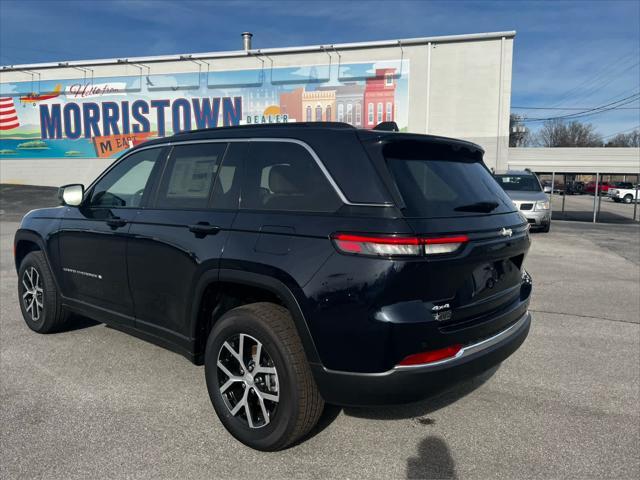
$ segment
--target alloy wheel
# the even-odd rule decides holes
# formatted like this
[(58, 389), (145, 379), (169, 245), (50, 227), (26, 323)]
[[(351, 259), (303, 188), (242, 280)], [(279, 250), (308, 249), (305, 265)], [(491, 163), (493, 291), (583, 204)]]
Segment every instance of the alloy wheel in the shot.
[(31, 320), (35, 322), (40, 320), (44, 307), (43, 299), (44, 295), (41, 276), (37, 269), (35, 267), (31, 266), (24, 271), (22, 278), (22, 283), (25, 290), (22, 296), (22, 300), (26, 311), (31, 316)]
[(279, 400), (279, 388), (278, 375), (273, 361), (260, 341), (250, 335), (241, 333), (231, 337), (222, 344), (218, 353), (217, 363), (219, 391), (231, 415), (240, 419), (251, 428), (261, 428), (269, 424), (277, 408)]

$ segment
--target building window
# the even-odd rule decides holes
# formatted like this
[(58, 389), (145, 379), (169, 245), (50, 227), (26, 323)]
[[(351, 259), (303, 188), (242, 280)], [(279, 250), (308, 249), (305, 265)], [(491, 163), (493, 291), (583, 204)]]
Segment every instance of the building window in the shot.
[(369, 103), (368, 106), (368, 124), (373, 124), (374, 122), (374, 105), (373, 103)]
[(385, 86), (392, 86), (393, 84), (393, 75), (392, 73), (388, 73), (386, 74), (385, 75)]
[(355, 118), (355, 124), (357, 125), (361, 125), (362, 119), (361, 120), (362, 114), (362, 106), (360, 103), (356, 103), (356, 106), (355, 111), (356, 109)]
[(307, 106), (306, 111), (306, 120), (307, 122), (311, 122), (312, 120), (312, 110), (310, 106)]
[(326, 108), (325, 113), (325, 120), (327, 121), (331, 121), (332, 119), (332, 114), (331, 107), (329, 104)]
[(343, 103), (339, 103), (338, 106), (338, 116), (337, 120), (340, 122), (343, 122), (344, 120), (344, 105)]
[(320, 121), (322, 121), (322, 106), (318, 105), (316, 108), (315, 120), (319, 122)]
[(352, 103), (348, 103), (347, 105), (346, 122), (350, 124), (353, 124), (353, 115), (352, 111), (353, 107)]
[(392, 110), (392, 104), (391, 102), (387, 102), (386, 105), (386, 116), (385, 120), (388, 121), (392, 121), (393, 119)]
[(383, 118), (383, 103), (378, 103), (377, 106), (377, 123), (381, 123)]

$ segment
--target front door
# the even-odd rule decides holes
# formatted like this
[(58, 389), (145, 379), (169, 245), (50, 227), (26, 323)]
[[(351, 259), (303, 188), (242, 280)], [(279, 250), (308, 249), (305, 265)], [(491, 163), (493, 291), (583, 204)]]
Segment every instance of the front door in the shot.
[(208, 142), (173, 146), (152, 204), (145, 208), (131, 225), (128, 258), (129, 279), (135, 307), (136, 328), (174, 343), (186, 345), (191, 335), (189, 321), (192, 308), (196, 308), (195, 293), (198, 280), (203, 274), (217, 274), (218, 263), (231, 226), (237, 212), (240, 187), (240, 164), (247, 146), (244, 142)]
[(97, 307), (115, 323), (133, 324), (133, 305), (128, 283), (126, 257), (129, 230), (138, 210), (147, 199), (161, 156), (162, 148), (153, 148), (139, 151), (128, 156), (111, 168), (86, 194), (81, 207), (68, 207), (61, 225), (59, 236), (63, 295), (75, 303), (75, 307)]

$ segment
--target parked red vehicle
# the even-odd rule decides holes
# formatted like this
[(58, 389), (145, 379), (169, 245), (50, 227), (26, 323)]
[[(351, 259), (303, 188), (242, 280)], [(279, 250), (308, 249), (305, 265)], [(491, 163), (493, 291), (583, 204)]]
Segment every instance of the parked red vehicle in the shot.
[[(633, 189), (634, 187), (632, 183), (630, 182), (614, 181), (616, 182), (600, 182), (598, 188), (599, 194), (604, 195), (608, 193), (609, 189), (618, 188), (626, 188)], [(595, 182), (588, 182), (585, 188), (585, 192), (591, 195), (595, 195)]]
[[(613, 187), (610, 182), (599, 182), (598, 187), (598, 193), (602, 195), (606, 195), (609, 189)], [(586, 183), (585, 192), (591, 195), (595, 195), (596, 182), (594, 181)]]

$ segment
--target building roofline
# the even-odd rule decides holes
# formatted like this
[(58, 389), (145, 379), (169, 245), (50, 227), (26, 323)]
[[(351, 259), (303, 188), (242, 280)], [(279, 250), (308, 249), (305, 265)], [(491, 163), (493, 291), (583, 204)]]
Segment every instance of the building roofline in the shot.
[(507, 38), (515, 38), (516, 31), (495, 32), (427, 37), (376, 41), (305, 46), (243, 50), (166, 55), (102, 59), (25, 64), (1, 66), (0, 71), (9, 71), (98, 66), (148, 63), (172, 61), (186, 61), (244, 57), (268, 55), (317, 52), (337, 52), (347, 50), (370, 48), (399, 47), (405, 46), (420, 45), (431, 43), (446, 43)]

